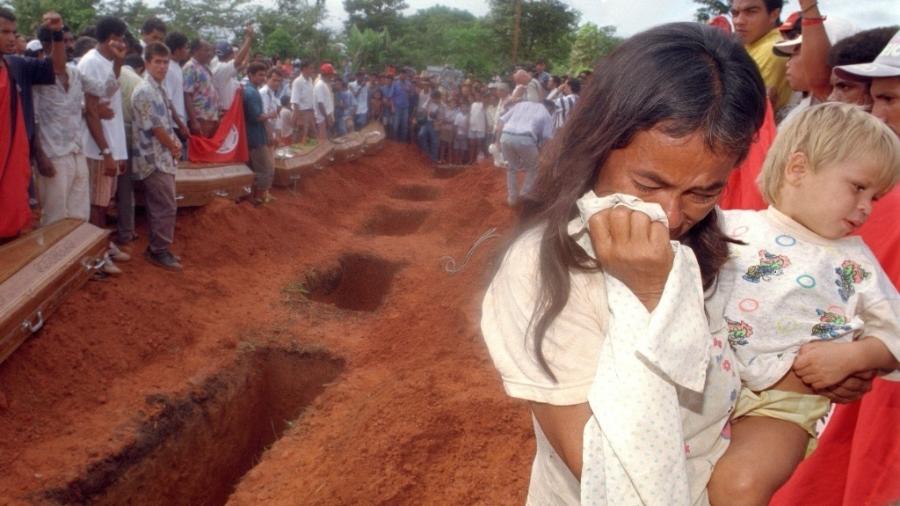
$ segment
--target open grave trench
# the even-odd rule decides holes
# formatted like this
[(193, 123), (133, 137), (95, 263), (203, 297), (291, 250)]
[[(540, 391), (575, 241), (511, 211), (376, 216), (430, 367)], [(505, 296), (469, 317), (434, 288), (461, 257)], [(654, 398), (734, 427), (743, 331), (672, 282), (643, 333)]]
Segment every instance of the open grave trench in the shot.
[[(305, 411), (328, 386), (339, 380), (345, 365), (344, 359), (320, 348), (249, 347), (239, 350), (235, 360), (178, 395), (153, 394), (145, 398), (146, 408), (136, 418), (135, 436), (128, 444), (91, 462), (78, 476), (64, 484), (45, 489), (29, 498), (32, 503), (119, 505), (125, 504), (224, 505), (243, 477), (264, 458), (264, 452), (300, 421)], [(386, 303), (395, 279), (409, 264), (384, 258), (377, 253), (349, 250), (304, 272), (287, 290), (293, 298), (301, 298), (309, 304), (329, 306), (361, 315), (373, 315)], [(430, 214), (430, 210), (390, 205), (374, 207), (354, 234), (364, 240), (380, 237), (398, 237), (416, 234)], [(428, 202), (438, 198), (440, 190), (426, 185), (399, 185), (390, 190), (388, 196), (399, 201)]]

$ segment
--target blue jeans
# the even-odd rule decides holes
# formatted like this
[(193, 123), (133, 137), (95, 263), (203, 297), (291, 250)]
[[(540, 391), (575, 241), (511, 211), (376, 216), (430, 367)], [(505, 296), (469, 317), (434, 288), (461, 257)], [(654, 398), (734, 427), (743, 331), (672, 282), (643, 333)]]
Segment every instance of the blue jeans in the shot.
[(354, 124), (356, 129), (359, 130), (366, 126), (368, 122), (368, 113), (361, 113), (354, 116)]
[(408, 139), (409, 115), (409, 111), (408, 107), (395, 107), (394, 114), (393, 113), (391, 128), (393, 139), (399, 141), (404, 142)]
[(418, 135), (418, 143), (421, 149), (428, 154), (432, 161), (437, 161), (438, 156), (439, 138), (438, 132), (434, 128), (433, 122), (430, 120), (425, 120), (421, 125)]
[(337, 113), (336, 111), (335, 116), (334, 134), (339, 137), (347, 134), (345, 117), (343, 112)]

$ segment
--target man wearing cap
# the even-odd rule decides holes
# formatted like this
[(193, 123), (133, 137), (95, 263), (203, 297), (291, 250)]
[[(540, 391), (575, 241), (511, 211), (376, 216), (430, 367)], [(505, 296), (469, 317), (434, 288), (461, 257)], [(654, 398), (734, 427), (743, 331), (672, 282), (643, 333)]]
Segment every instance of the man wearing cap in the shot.
[(814, 1), (801, 20), (802, 33), (793, 39), (779, 41), (773, 45), (773, 53), (778, 56), (787, 57), (786, 76), (792, 90), (803, 92), (804, 99), (786, 115), (783, 121), (787, 121), (803, 110), (826, 100), (831, 92), (830, 76), (831, 68), (828, 64), (828, 51), (832, 45), (857, 32), (858, 28), (848, 21), (838, 18), (827, 19), (820, 15)]
[(219, 97), (219, 106), (222, 113), (230, 109), (236, 93), (240, 87), (237, 77), (247, 64), (254, 35), (253, 25), (246, 25), (244, 32), (245, 38), (236, 54), (230, 43), (223, 40), (218, 41), (215, 46), (215, 56), (210, 65), (213, 83)]
[(188, 118), (188, 124), (191, 134), (209, 138), (213, 136), (218, 128), (220, 107), (220, 98), (213, 83), (212, 74), (209, 65), (213, 57), (213, 47), (204, 39), (194, 39), (190, 45), (190, 60), (183, 66), (183, 89), (185, 97), (185, 106)]
[(791, 95), (791, 89), (785, 77), (787, 60), (774, 54), (772, 50), (773, 45), (781, 39), (781, 34), (778, 28), (780, 15), (784, 0), (731, 0), (731, 11), (735, 33), (744, 45), (750, 55), (757, 64), (773, 103), (776, 112), (787, 104)]
[(872, 98), (872, 114), (885, 122), (896, 133), (900, 136), (900, 32), (897, 32), (876, 59), (872, 63), (841, 66), (835, 68), (838, 74), (844, 73), (861, 78), (871, 79), (870, 93)]
[(307, 141), (309, 135), (315, 124), (315, 117), (314, 110), (315, 106), (313, 72), (313, 68), (308, 61), (303, 61), (299, 63), (300, 74), (294, 80), (291, 85), (291, 98), (292, 118), (295, 126), (294, 135), (294, 141), (304, 145)]
[(330, 84), (334, 77), (334, 67), (329, 63), (323, 63), (320, 68), (320, 74), (314, 85), (315, 117), (317, 132), (317, 137), (320, 142), (327, 140), (329, 130), (334, 123), (334, 100)]

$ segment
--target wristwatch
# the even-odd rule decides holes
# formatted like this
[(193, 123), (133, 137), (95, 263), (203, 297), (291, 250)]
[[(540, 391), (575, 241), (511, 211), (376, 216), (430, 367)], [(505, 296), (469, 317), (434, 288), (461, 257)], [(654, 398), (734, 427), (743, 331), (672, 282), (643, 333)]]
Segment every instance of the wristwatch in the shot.
[(111, 155), (111, 151), (109, 148), (105, 148), (101, 150), (101, 154), (105, 156), (107, 155)]

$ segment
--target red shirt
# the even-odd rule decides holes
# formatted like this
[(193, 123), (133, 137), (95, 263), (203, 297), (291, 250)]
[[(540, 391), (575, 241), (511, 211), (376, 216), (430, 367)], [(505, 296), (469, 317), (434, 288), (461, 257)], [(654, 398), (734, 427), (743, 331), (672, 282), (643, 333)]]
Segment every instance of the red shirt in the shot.
[(0, 238), (16, 236), (32, 220), (28, 200), (28, 183), (30, 176), (29, 147), (22, 106), (19, 95), (10, 79), (7, 66), (0, 66)]

